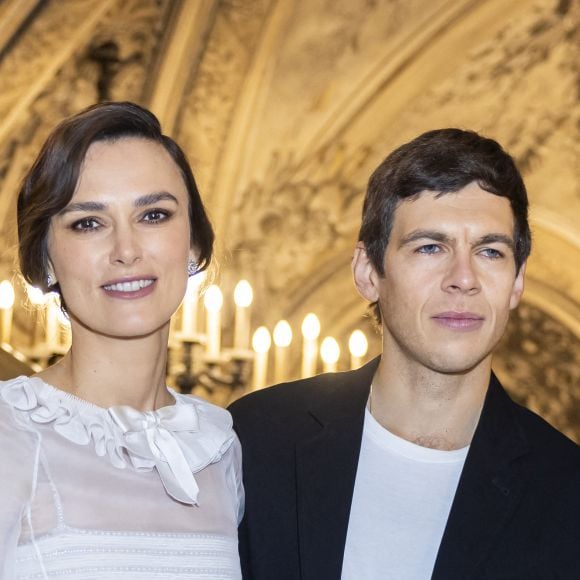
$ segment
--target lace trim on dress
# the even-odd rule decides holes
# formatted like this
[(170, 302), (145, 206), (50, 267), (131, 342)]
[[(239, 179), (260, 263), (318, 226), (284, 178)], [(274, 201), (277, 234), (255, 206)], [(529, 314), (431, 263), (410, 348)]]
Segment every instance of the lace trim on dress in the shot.
[(11, 406), (37, 424), (50, 424), (55, 431), (68, 440), (79, 445), (92, 444), (97, 455), (108, 458), (116, 468), (125, 468), (129, 465), (138, 470), (149, 471), (156, 469), (168, 494), (180, 502), (197, 505), (198, 486), (193, 475), (212, 463), (218, 462), (234, 440), (231, 415), (225, 410), (192, 396), (184, 396), (171, 391), (176, 401), (175, 405), (162, 408), (156, 411), (140, 412), (130, 407), (120, 406), (103, 409), (56, 388), (35, 377), (31, 378), (22, 376), (4, 384), (0, 391), (3, 399)]

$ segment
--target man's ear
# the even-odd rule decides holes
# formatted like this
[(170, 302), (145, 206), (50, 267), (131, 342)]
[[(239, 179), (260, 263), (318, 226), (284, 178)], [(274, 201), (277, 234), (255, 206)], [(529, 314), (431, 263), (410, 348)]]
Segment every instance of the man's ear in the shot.
[(354, 252), (352, 263), (352, 268), (355, 286), (363, 298), (372, 303), (378, 301), (379, 295), (377, 282), (379, 275), (376, 271), (368, 255), (365, 247), (362, 242), (358, 242)]
[(524, 289), (524, 281), (525, 273), (527, 262), (524, 262), (520, 268), (515, 278), (510, 297), (509, 306), (510, 309), (514, 309), (518, 306), (522, 296)]

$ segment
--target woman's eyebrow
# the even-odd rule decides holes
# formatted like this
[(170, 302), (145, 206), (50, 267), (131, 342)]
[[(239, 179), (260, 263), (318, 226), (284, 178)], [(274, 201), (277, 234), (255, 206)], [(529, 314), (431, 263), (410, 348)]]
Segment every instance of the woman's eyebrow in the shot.
[(71, 203), (61, 210), (57, 215), (64, 215), (71, 212), (82, 211), (90, 212), (94, 212), (103, 211), (107, 209), (107, 204), (101, 202), (88, 201), (84, 202), (77, 202)]
[(172, 201), (178, 205), (179, 205), (178, 199), (172, 194), (168, 192), (164, 191), (160, 191), (144, 195), (136, 199), (134, 203), (135, 207), (142, 207), (151, 205), (164, 200)]
[[(68, 213), (84, 211), (85, 212), (95, 212), (104, 211), (108, 208), (108, 204), (100, 202), (90, 201), (78, 202), (71, 203), (61, 210), (57, 215), (64, 215)], [(179, 205), (178, 199), (174, 195), (167, 192), (155, 192), (141, 196), (134, 201), (134, 206), (138, 208), (152, 205), (160, 201), (167, 200), (172, 201), (178, 205)]]

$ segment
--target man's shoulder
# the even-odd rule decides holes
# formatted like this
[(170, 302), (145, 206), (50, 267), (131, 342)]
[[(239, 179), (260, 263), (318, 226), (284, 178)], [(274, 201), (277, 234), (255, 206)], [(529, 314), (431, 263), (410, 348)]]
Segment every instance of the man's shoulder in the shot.
[(504, 452), (511, 449), (534, 461), (538, 468), (547, 469), (556, 468), (558, 463), (565, 467), (570, 467), (580, 473), (580, 447), (566, 436), (533, 411), (513, 400), (508, 392), (502, 385), (496, 376), (492, 374), (491, 380), (479, 425), (474, 438), (474, 443), (483, 442), (496, 453), (499, 440), (504, 442), (502, 448)]
[(528, 441), (531, 447), (538, 455), (542, 456), (547, 463), (555, 464), (556, 463), (561, 464), (562, 468), (573, 470), (580, 478), (580, 446), (554, 427), (539, 415), (527, 408), (514, 403), (519, 422), (525, 432)]
[(300, 410), (305, 410), (318, 401), (326, 399), (330, 400), (343, 396), (344, 392), (342, 373), (328, 373), (313, 377), (275, 385), (245, 395), (231, 404), (229, 409), (234, 417), (261, 414), (265, 412), (281, 415), (292, 414)]
[(354, 409), (363, 405), (368, 395), (370, 384), (378, 363), (378, 358), (360, 368), (354, 371), (321, 374), (314, 377), (276, 385), (246, 395), (231, 404), (229, 408), (236, 423), (251, 421), (257, 418), (261, 420), (269, 418), (276, 422), (285, 422), (309, 411), (323, 410), (324, 416), (335, 417), (347, 415)]

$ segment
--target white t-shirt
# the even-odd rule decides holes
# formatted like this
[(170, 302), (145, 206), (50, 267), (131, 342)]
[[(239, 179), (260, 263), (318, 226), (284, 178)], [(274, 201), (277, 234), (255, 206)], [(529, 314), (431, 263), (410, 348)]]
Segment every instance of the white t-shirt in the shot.
[(445, 451), (422, 447), (394, 435), (381, 426), (367, 410), (365, 416), (361, 450), (356, 477), (351, 511), (348, 528), (342, 575), (342, 580), (421, 580), (431, 578), (434, 564), (468, 449)]

